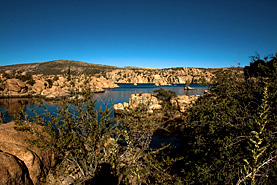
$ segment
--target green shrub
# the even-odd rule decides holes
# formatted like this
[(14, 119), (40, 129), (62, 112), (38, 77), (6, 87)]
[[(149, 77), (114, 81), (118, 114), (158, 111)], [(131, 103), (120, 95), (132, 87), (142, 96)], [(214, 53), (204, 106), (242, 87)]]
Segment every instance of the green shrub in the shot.
[[(154, 183), (159, 180), (164, 182), (174, 180), (165, 170), (162, 170), (164, 164), (160, 164), (155, 158), (161, 152), (158, 150), (150, 150), (149, 146), (154, 130), (159, 127), (159, 123), (152, 119), (139, 117), (136, 115), (142, 113), (141, 111), (131, 112), (127, 115), (115, 121), (110, 118), (111, 109), (99, 110), (95, 110), (95, 100), (91, 98), (92, 95), (88, 89), (87, 93), (83, 93), (81, 100), (79, 95), (74, 96), (59, 103), (58, 114), (51, 114), (46, 108), (43, 103), (41, 105), (46, 111), (43, 116), (35, 113), (36, 116), (31, 118), (32, 122), (26, 117), (23, 121), (20, 116), (16, 122), (18, 130), (26, 131), (37, 136), (37, 139), (30, 140), (31, 143), (45, 150), (50, 150), (56, 153), (60, 160), (59, 168), (56, 170), (58, 174), (66, 176), (71, 175), (76, 176), (76, 184), (92, 178), (97, 174), (96, 172), (99, 165), (105, 163), (111, 165), (111, 173), (116, 177), (122, 176), (122, 183), (128, 184), (131, 180), (138, 183)], [(45, 128), (41, 130), (35, 125), (40, 125)], [(161, 175), (164, 179), (158, 179)]]
[(50, 79), (46, 79), (47, 83), (48, 81), (49, 87), (50, 89), (53, 85), (53, 81)]
[[(258, 76), (255, 78), (249, 78), (245, 80), (241, 68), (231, 68), (218, 73), (210, 94), (205, 95), (197, 101), (195, 105), (190, 108), (187, 113), (187, 117), (183, 125), (184, 129), (178, 134), (180, 147), (173, 152), (185, 158), (184, 160), (174, 165), (175, 169), (179, 168), (179, 174), (185, 182), (194, 183), (208, 184), (215, 183), (234, 184), (242, 181), (247, 183), (268, 184), (272, 184), (277, 177), (276, 170), (277, 143), (276, 136), (276, 102), (276, 77), (267, 76)], [(267, 100), (267, 110), (262, 114), (267, 114), (266, 118), (261, 116), (260, 110), (263, 110), (265, 97)], [(250, 138), (256, 142), (262, 141), (262, 144), (253, 146), (253, 142), (249, 144)], [(264, 95), (264, 88), (268, 88), (268, 95)], [(256, 123), (261, 123), (264, 127), (261, 132), (261, 127)], [(259, 166), (269, 160), (261, 169)], [(254, 135), (252, 134), (257, 132), (261, 134)], [(245, 164), (246, 160), (250, 164)]]
[(29, 79), (26, 83), (32, 86), (35, 84), (35, 80), (33, 79), (30, 80)]
[(59, 80), (59, 78), (56, 74), (53, 79), (54, 82), (58, 80)]

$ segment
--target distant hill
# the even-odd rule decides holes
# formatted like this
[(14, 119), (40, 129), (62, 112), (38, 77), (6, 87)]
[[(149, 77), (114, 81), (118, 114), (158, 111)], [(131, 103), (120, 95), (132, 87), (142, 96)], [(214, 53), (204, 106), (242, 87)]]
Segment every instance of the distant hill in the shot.
[[(129, 66), (127, 67), (121, 67), (105, 65), (87, 63), (78, 61), (68, 60), (55, 60), (53, 61), (44, 62), (38, 63), (34, 63), (22, 64), (2, 66), (0, 68), (0, 73), (2, 73), (8, 70), (13, 71), (18, 71), (27, 72), (31, 74), (55, 75), (60, 74), (64, 74), (70, 67), (70, 72), (74, 75), (82, 73), (90, 74), (98, 76), (106, 76), (106, 73), (117, 69), (122, 70), (143, 70), (150, 71), (154, 70), (156, 71), (179, 70), (184, 68), (182, 67), (171, 68), (161, 69), (156, 68), (136, 67)], [(207, 71), (212, 73), (216, 73), (218, 71), (222, 70), (222, 68), (193, 68), (189, 67), (188, 69), (198, 69), (202, 71)]]
[(27, 72), (31, 74), (37, 74), (50, 75), (63, 74), (67, 70), (70, 68), (70, 72), (73, 74), (85, 73), (90, 74), (101, 74), (101, 73), (110, 71), (116, 69), (120, 67), (104, 65), (96, 64), (92, 64), (78, 61), (68, 60), (56, 60), (55, 61), (51, 61), (39, 63), (19, 64), (15, 65), (0, 66), (0, 73), (2, 73), (7, 70), (11, 70), (11, 71), (15, 70), (18, 71)]

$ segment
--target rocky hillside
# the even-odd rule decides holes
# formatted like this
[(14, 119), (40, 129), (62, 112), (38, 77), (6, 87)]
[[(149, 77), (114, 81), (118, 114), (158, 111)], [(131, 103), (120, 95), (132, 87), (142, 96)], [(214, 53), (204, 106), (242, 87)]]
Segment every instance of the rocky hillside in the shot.
[(131, 69), (126, 68), (122, 69), (116, 69), (109, 72), (106, 72), (106, 78), (119, 83), (154, 83), (157, 85), (180, 84), (185, 84), (186, 82), (193, 83), (200, 83), (211, 82), (211, 81), (214, 76), (214, 74), (205, 69), (189, 68), (181, 68), (159, 69)]
[(91, 74), (101, 74), (102, 72), (109, 71), (115, 69), (117, 69), (117, 67), (104, 65), (96, 64), (92, 64), (78, 61), (66, 60), (57, 60), (53, 61), (38, 63), (21, 64), (15, 65), (1, 66), (0, 69), (0, 73), (2, 73), (8, 70), (11, 71), (16, 71), (27, 72), (31, 74), (35, 74), (52, 75), (64, 74), (68, 72), (69, 69), (72, 75), (74, 75), (82, 73)]
[(53, 61), (39, 63), (21, 64), (17, 65), (1, 66), (0, 69), (0, 73), (3, 73), (8, 70), (11, 71), (17, 71), (26, 72), (32, 74), (55, 75), (61, 75), (69, 73), (75, 75), (85, 74), (97, 77), (101, 77), (102, 76), (114, 82), (123, 83), (155, 83), (156, 85), (179, 84), (183, 84), (187, 82), (194, 83), (210, 82), (216, 72), (222, 69), (218, 69), (192, 68), (182, 67), (176, 68), (160, 69), (133, 67), (120, 67), (103, 65), (86, 63), (77, 61), (65, 60), (57, 60)]
[(50, 99), (61, 98), (69, 96), (71, 92), (79, 93), (88, 88), (95, 92), (102, 92), (107, 88), (114, 88), (119, 86), (115, 83), (153, 83), (158, 86), (162, 85), (194, 83), (210, 83), (214, 77), (214, 73), (220, 69), (189, 68), (185, 67), (163, 69), (131, 67), (118, 67), (86, 63), (77, 61), (60, 60), (54, 61), (40, 63), (25, 64), (4, 66), (0, 67), (0, 98), (10, 98), (40, 96)]

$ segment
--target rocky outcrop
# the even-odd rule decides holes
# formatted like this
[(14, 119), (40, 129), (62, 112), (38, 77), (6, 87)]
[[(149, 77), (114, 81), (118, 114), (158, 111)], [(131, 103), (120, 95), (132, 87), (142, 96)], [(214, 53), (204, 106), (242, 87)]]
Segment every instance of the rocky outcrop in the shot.
[(13, 79), (8, 79), (7, 78), (5, 87), (4, 91), (6, 92), (15, 93), (21, 93), (19, 92), (23, 93), (27, 91), (26, 86), (26, 84), (20, 80), (19, 79), (11, 78)]
[(22, 161), (13, 155), (10, 154), (2, 151), (0, 151), (0, 167), (1, 165), (0, 172), (0, 184), (11, 185), (20, 184), (29, 185), (33, 185), (33, 183), (31, 179), (30, 178), (27, 167), (26, 166), (23, 161)]
[(102, 77), (98, 78), (92, 77), (91, 81), (89, 82), (92, 83), (97, 87), (100, 87), (104, 89), (115, 88), (116, 88), (119, 86), (110, 80), (107, 80), (107, 79), (101, 76)]
[(111, 80), (115, 82), (122, 83), (153, 83), (157, 85), (157, 86), (161, 85), (178, 84), (184, 84), (188, 82), (193, 83), (211, 82), (211, 81), (214, 76), (213, 74), (209, 72), (204, 69), (190, 68), (183, 68), (161, 69), (150, 69), (144, 68), (146, 69), (117, 69), (106, 73), (106, 77)]
[[(5, 75), (1, 74), (0, 85), (0, 98), (16, 98), (37, 96), (41, 96), (47, 99), (51, 99), (62, 98), (69, 96), (70, 92), (79, 93), (87, 89), (89, 89), (94, 92), (104, 92), (108, 88), (114, 88), (118, 87), (118, 85), (102, 76), (98, 78), (91, 76), (84, 75), (76, 76), (65, 77), (61, 75), (53, 75), (47, 76), (39, 75), (35, 75), (29, 76), (31, 75), (23, 76), (27, 74), (23, 72), (24, 73), (18, 74), (20, 73), (16, 73), (15, 78), (9, 79)], [(24, 79), (26, 80), (27, 76), (29, 80), (26, 83), (16, 78)]]
[(185, 86), (184, 89), (185, 90), (194, 90), (196, 89), (189, 86)]
[(189, 96), (185, 95), (178, 95), (173, 99), (171, 101), (172, 104), (177, 104), (177, 101), (180, 108), (181, 113), (182, 112), (185, 112), (186, 108), (188, 108), (191, 104), (195, 103), (195, 101), (201, 96), (199, 95), (193, 95)]
[(0, 142), (1, 148), (1, 150), (14, 156), (15, 156), (22, 161), (23, 161), (26, 166), (33, 183), (36, 184), (40, 184), (41, 182), (45, 182), (46, 175), (43, 168), (43, 164), (39, 157), (36, 153), (31, 150), (30, 150), (24, 146), (17, 144), (4, 141), (5, 142)]
[(128, 107), (129, 109), (129, 104), (125, 102), (122, 104), (123, 103), (114, 104), (114, 106), (113, 107), (116, 114), (123, 113)]
[[(131, 83), (135, 84), (142, 83), (151, 83), (158, 86), (162, 85), (177, 84), (198, 83), (206, 82), (210, 83), (214, 75), (205, 69), (189, 68), (152, 69), (148, 68), (118, 68), (112, 70), (100, 72), (97, 76), (99, 77), (84, 74), (75, 76), (71, 75), (50, 75), (46, 76), (40, 75), (34, 75), (30, 76), (29, 74), (25, 73), (7, 71), (3, 74), (1, 74), (0, 85), (0, 96), (5, 98), (14, 97), (42, 96), (48, 99), (62, 98), (68, 96), (70, 92), (79, 93), (86, 89), (90, 89), (95, 92), (104, 92), (105, 89), (118, 87), (117, 83)], [(18, 79), (26, 80), (24, 82)], [(11, 77), (13, 79), (6, 79)]]
[[(132, 94), (129, 99), (129, 103), (124, 102), (123, 104), (121, 103), (115, 104), (114, 107), (113, 107), (116, 114), (120, 114), (124, 112), (124, 111), (133, 110), (137, 107), (141, 105), (147, 108), (149, 114), (154, 112), (154, 110), (158, 110), (162, 109), (161, 102), (161, 101), (157, 99), (154, 94), (147, 93), (143, 93), (141, 94)], [(190, 104), (195, 102), (200, 96), (201, 95), (193, 95), (189, 96), (185, 95), (177, 95), (175, 98), (171, 99), (171, 103), (173, 104), (177, 104), (177, 101), (180, 107), (180, 111), (183, 112), (186, 110), (186, 109)]]
[(51, 95), (55, 97), (57, 97), (68, 96), (70, 92), (75, 92), (79, 93), (88, 88), (92, 90), (94, 92), (102, 92), (106, 91), (103, 89), (108, 88), (115, 88), (119, 86), (117, 85), (110, 80), (105, 79), (107, 78), (101, 77), (97, 78), (92, 76), (87, 76), (83, 74), (84, 75), (77, 76), (73, 76), (72, 75), (71, 80), (67, 80), (67, 79), (61, 76), (58, 76), (58, 80), (54, 81), (52, 87), (47, 89), (43, 91), (42, 92), (43, 95)]
[(44, 90), (49, 87), (49, 85), (47, 81), (43, 80), (36, 80), (35, 84), (33, 85), (32, 89), (35, 93), (39, 94)]
[[(31, 184), (41, 184), (45, 183), (47, 174), (49, 169), (54, 166), (55, 162), (55, 158), (53, 154), (49, 152), (41, 152), (38, 148), (34, 147), (30, 147), (30, 145), (26, 143), (26, 139), (31, 137), (28, 133), (24, 132), (19, 132), (14, 129), (15, 126), (13, 122), (8, 123), (0, 125), (0, 150), (8, 154), (18, 161), (22, 161), (17, 169), (10, 168), (9, 174), (18, 173), (20, 172), (20, 167), (24, 172), (24, 173), (28, 174), (31, 180)], [(20, 184), (18, 179), (14, 176), (11, 177), (7, 174), (4, 175), (6, 176), (1, 178), (6, 179), (12, 179), (16, 181), (14, 184)], [(7, 165), (9, 164), (4, 164)]]
[(129, 99), (129, 104), (126, 104), (125, 107), (129, 106), (129, 107), (133, 109), (141, 105), (146, 106), (147, 106), (150, 112), (151, 112), (156, 109), (161, 109), (160, 101), (152, 94), (148, 93), (143, 93), (141, 94), (132, 94)]
[(70, 92), (66, 89), (62, 89), (62, 88), (58, 86), (54, 86), (51, 88), (49, 88), (42, 91), (41, 94), (44, 98), (45, 96), (45, 99), (49, 100), (58, 98), (62, 98), (66, 97), (70, 95)]

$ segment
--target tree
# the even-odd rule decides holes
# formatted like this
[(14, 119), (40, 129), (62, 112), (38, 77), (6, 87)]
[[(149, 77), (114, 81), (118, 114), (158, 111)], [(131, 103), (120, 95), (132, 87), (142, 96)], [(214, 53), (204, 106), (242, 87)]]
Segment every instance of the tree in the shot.
[(70, 67), (69, 65), (68, 70), (66, 70), (67, 80), (70, 81), (71, 79), (71, 72)]
[[(277, 51), (276, 54), (273, 56), (268, 56), (263, 59), (262, 60), (258, 54), (256, 54), (256, 56), (251, 56), (252, 63), (251, 61), (250, 66), (246, 66), (244, 69), (244, 73), (246, 78), (252, 77), (259, 78), (263, 77), (271, 78), (275, 76), (276, 78), (277, 70), (276, 72), (277, 66)], [(269, 61), (267, 60), (270, 59)]]

